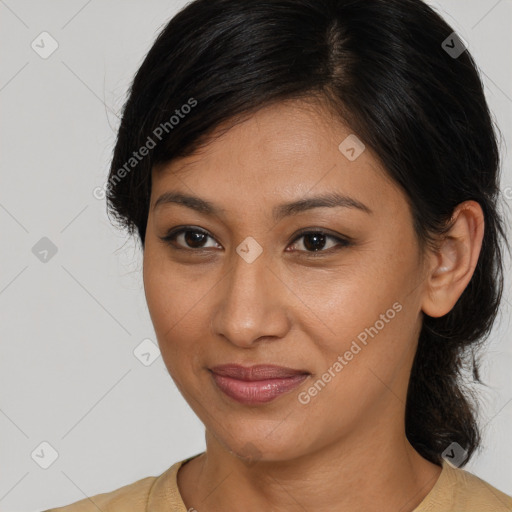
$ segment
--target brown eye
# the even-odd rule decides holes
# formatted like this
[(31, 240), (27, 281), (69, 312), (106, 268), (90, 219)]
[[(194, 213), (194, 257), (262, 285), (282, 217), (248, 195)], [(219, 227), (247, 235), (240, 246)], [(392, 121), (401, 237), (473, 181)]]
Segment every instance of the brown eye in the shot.
[(210, 248), (213, 246), (206, 246), (205, 244), (209, 238), (214, 239), (206, 232), (196, 228), (182, 228), (177, 230), (172, 231), (164, 237), (161, 237), (162, 240), (176, 248), (193, 250)]
[[(350, 245), (349, 241), (340, 237), (334, 236), (322, 231), (308, 231), (300, 234), (294, 241), (295, 250), (306, 252), (331, 252), (331, 250), (336, 250), (340, 248)], [(303, 243), (298, 245), (295, 241), (300, 239), (304, 239)], [(336, 243), (329, 245), (329, 240), (336, 242)]]

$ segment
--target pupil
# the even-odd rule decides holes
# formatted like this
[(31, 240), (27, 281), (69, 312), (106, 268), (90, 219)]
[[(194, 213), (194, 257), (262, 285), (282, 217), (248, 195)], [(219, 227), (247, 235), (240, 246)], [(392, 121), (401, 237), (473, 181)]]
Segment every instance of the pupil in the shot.
[(193, 247), (201, 247), (201, 242), (204, 242), (204, 238), (206, 235), (202, 233), (198, 232), (191, 231), (187, 231), (186, 233), (185, 231), (185, 240), (187, 244)]
[[(317, 233), (315, 234), (311, 234), (305, 235), (304, 240), (304, 245), (306, 249), (315, 251), (320, 249), (324, 246), (325, 242), (325, 236), (326, 235)], [(312, 239), (314, 243), (309, 243)], [(318, 246), (318, 242), (320, 242), (320, 247)], [(314, 245), (316, 241), (317, 245)]]

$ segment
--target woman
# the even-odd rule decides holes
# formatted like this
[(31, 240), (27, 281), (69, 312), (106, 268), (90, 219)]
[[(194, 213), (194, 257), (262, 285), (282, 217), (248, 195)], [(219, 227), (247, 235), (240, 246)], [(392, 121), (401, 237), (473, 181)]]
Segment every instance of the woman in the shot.
[(196, 0), (177, 14), (161, 32), (136, 75), (122, 117), (107, 189), (109, 211), (132, 234), (138, 234), (143, 249), (145, 294), (161, 352), (171, 377), (206, 428), (206, 451), (175, 463), (164, 473), (56, 510), (70, 512), (101, 510), (116, 511), (327, 510), (397, 512), (512, 510), (512, 498), (462, 468), (480, 444), (475, 409), (459, 379), (461, 370), (476, 367), (473, 355), (492, 327), (502, 295), (503, 220), (499, 217), (499, 156), (495, 133), (475, 64), (461, 40), (435, 12), (420, 0)]

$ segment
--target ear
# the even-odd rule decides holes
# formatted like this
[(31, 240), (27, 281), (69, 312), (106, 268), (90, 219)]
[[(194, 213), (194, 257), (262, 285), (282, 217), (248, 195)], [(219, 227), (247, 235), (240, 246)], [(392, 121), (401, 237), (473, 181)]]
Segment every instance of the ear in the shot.
[(426, 279), (426, 291), (422, 304), (422, 311), (432, 317), (440, 317), (450, 312), (470, 281), (475, 269), (481, 249), (484, 231), (484, 216), (480, 205), (475, 201), (471, 200), (459, 204), (454, 211), (451, 220), (451, 228), (440, 240), (436, 250), (429, 249), (429, 270)]

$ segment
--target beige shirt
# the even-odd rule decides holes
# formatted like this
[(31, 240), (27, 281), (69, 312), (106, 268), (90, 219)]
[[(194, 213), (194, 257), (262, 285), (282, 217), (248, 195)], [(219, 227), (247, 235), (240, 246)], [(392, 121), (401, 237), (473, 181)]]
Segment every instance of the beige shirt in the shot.
[[(159, 476), (147, 477), (108, 493), (99, 494), (60, 508), (56, 508), (43, 512), (114, 512), (188, 512), (177, 486), (177, 473), (180, 466), (200, 454), (193, 456), (176, 463)], [(443, 467), (437, 482), (421, 503), (413, 512), (512, 512), (512, 498), (474, 475), (462, 469), (453, 467), (443, 460)], [(190, 511), (195, 512), (192, 507)]]

